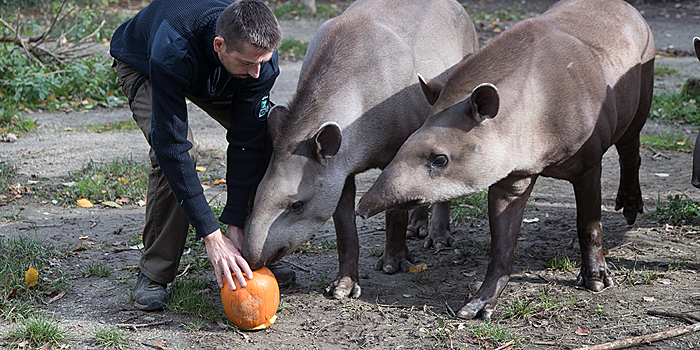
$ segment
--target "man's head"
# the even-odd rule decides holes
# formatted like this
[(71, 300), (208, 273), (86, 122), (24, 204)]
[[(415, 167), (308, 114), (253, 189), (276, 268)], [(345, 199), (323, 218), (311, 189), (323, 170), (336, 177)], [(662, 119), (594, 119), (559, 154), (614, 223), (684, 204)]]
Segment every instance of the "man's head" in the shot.
[(216, 31), (216, 37), (214, 41), (214, 48), (225, 68), (236, 78), (258, 77), (260, 65), (270, 59), (273, 52), (281, 41), (282, 37), (281, 29), (277, 20), (270, 8), (259, 0), (238, 0), (226, 8), (221, 14), (217, 22)]

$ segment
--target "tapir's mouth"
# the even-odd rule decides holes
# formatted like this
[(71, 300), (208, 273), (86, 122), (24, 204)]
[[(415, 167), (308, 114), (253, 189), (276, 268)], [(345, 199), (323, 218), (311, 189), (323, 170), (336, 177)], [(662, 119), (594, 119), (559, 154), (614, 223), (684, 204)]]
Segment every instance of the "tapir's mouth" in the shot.
[(265, 265), (273, 264), (283, 258), (287, 253), (287, 248), (285, 247), (283, 247), (279, 249)]

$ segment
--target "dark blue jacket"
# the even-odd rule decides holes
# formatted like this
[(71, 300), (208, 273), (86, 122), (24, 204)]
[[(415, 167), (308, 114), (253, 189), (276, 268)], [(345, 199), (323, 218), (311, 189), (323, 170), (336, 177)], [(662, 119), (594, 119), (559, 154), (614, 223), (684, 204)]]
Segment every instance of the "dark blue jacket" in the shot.
[(216, 23), (220, 14), (233, 0), (153, 0), (150, 4), (116, 30), (112, 38), (110, 52), (113, 57), (130, 65), (148, 76), (152, 87), (152, 108), (151, 145), (165, 177), (191, 224), (195, 227), (198, 237), (206, 236), (220, 227), (205, 197), (193, 162), (187, 153), (193, 146), (187, 139), (187, 116), (186, 95), (209, 101), (214, 101), (232, 98), (229, 129), (226, 136), (229, 143), (227, 154), (227, 203), (219, 219), (224, 223), (242, 227), (247, 213), (248, 196), (255, 183), (255, 179), (263, 152), (265, 135), (267, 128), (266, 113), (269, 107), (269, 93), (279, 72), (277, 52), (273, 53), (272, 60), (261, 65), (259, 78), (235, 79), (225, 70), (213, 48)]

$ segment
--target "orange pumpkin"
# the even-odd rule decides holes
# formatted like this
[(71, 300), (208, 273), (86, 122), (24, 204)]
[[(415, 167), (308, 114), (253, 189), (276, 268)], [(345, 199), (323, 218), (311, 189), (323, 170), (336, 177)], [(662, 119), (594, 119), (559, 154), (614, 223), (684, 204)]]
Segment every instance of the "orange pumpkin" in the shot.
[(276, 279), (272, 272), (266, 267), (253, 271), (253, 280), (247, 280), (247, 286), (242, 289), (234, 275), (236, 290), (231, 291), (225, 279), (223, 288), (221, 290), (221, 298), (224, 310), (228, 318), (237, 326), (243, 329), (250, 330), (254, 330), (263, 329), (270, 326), (275, 320), (280, 298), (279, 287)]

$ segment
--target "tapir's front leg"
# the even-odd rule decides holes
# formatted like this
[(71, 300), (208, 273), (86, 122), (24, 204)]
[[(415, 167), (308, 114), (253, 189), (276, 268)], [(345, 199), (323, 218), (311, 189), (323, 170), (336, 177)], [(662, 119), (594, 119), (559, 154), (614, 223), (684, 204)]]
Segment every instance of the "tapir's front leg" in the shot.
[(387, 210), (385, 214), (386, 220), (386, 242), (384, 252), (375, 265), (375, 270), (382, 271), (387, 274), (392, 274), (401, 271), (408, 272), (409, 262), (413, 260), (409, 253), (406, 243), (406, 233), (408, 221), (408, 212), (405, 210)]
[(424, 244), (424, 248), (430, 248), (431, 246), (438, 250), (444, 247), (453, 246), (455, 240), (452, 236), (450, 230), (450, 219), (449, 215), (450, 211), (450, 201), (437, 203), (432, 205), (429, 234)]
[(359, 241), (356, 226), (354, 209), (356, 188), (355, 185), (354, 176), (350, 175), (346, 180), (342, 194), (333, 216), (337, 239), (337, 246), (339, 262), (339, 271), (336, 280), (327, 288), (327, 292), (332, 293), (333, 297), (337, 299), (342, 299), (346, 297), (357, 298), (361, 295), (361, 289), (359, 285), (359, 273), (358, 269), (359, 253)]
[(473, 318), (480, 313), (484, 318), (489, 319), (498, 298), (505, 287), (510, 277), (516, 244), (522, 221), (524, 209), (536, 181), (537, 176), (522, 178), (508, 177), (491, 186), (488, 193), (489, 220), (491, 233), (491, 240), (490, 259), (485, 279), (482, 285), (475, 295), (457, 313), (458, 317), (469, 319)]
[(603, 255), (602, 242), (601, 207), (601, 165), (596, 166), (573, 182), (576, 200), (577, 216), (577, 230), (580, 244), (582, 261), (580, 272), (576, 284), (598, 292), (614, 284)]

